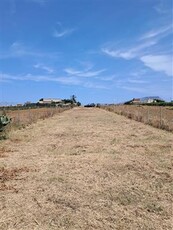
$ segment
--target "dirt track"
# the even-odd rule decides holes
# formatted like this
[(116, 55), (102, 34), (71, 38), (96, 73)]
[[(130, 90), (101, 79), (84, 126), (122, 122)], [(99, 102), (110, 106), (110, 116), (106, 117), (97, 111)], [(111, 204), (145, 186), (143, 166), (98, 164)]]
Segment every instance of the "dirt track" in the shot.
[(171, 230), (173, 183), (172, 176), (172, 146), (173, 134), (142, 124), (103, 110), (90, 108), (76, 108), (45, 120), (41, 120), (35, 124), (30, 125), (26, 129), (15, 131), (10, 134), (10, 139), (0, 143), (0, 229), (30, 230), (35, 229), (43, 230), (54, 229), (90, 230), (101, 229), (134, 230), (138, 229), (149, 230)]

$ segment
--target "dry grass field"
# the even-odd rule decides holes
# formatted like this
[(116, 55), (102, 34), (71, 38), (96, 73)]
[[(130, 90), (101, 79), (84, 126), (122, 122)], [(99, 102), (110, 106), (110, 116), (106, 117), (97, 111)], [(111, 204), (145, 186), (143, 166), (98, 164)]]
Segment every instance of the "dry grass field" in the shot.
[(172, 147), (173, 133), (152, 127), (101, 109), (91, 108), (75, 108), (43, 120), (39, 120), (23, 129), (10, 131), (9, 139), (0, 142), (0, 230), (7, 230), (60, 230), (76, 230), (80, 229), (85, 230), (157, 230), (173, 230), (172, 220), (173, 214), (172, 210), (173, 194), (173, 158)]
[(135, 105), (115, 105), (111, 106), (107, 106), (101, 107), (109, 111), (114, 112), (118, 114), (123, 115), (131, 119), (151, 125), (157, 128), (164, 129), (168, 131), (173, 131), (173, 107), (157, 106), (153, 106)]
[[(40, 119), (43, 119), (54, 116), (56, 114), (58, 114), (70, 108), (35, 108), (33, 109), (28, 109), (20, 110), (22, 109), (16, 110), (7, 110), (5, 111), (7, 116), (9, 116), (12, 120), (10, 126), (10, 128), (22, 128), (35, 122)], [(4, 111), (0, 111), (0, 114), (4, 113), (2, 112)]]

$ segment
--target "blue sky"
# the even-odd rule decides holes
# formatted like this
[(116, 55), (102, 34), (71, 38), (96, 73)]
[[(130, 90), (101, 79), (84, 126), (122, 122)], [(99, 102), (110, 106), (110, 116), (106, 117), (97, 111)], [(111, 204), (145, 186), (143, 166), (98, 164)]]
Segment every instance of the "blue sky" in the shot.
[(172, 0), (0, 0), (0, 103), (22, 103), (28, 101), (37, 102), (41, 97), (52, 98), (68, 98), (75, 93), (78, 100), (84, 104), (93, 102), (98, 103), (114, 103), (126, 101), (134, 97), (157, 96), (169, 101), (173, 98), (172, 85), (173, 81), (172, 58), (173, 51), (172, 42), (173, 29), (172, 28)]

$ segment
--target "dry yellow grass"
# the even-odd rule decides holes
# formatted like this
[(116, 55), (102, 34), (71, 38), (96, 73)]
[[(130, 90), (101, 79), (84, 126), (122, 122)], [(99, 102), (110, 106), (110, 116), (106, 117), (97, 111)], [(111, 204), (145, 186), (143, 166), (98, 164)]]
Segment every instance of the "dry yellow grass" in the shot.
[(29, 229), (50, 230), (48, 229), (93, 230), (97, 229), (134, 230), (138, 229), (147, 230), (172, 230), (171, 220), (172, 216), (173, 174), (172, 176), (173, 156), (171, 147), (173, 138), (173, 134), (169, 133), (103, 110), (92, 108), (75, 108), (45, 120), (41, 120), (29, 126), (25, 129), (11, 132), (10, 139), (0, 143), (2, 149), (8, 147), (8, 151), (4, 153), (6, 157), (0, 158), (0, 182), (4, 184), (0, 192), (0, 230), (13, 229), (18, 230)]
[(164, 129), (168, 131), (173, 131), (173, 107), (157, 106), (134, 105), (133, 105), (113, 105), (109, 106), (103, 106), (101, 107), (109, 111), (114, 112), (120, 115), (123, 115), (131, 119), (151, 125), (157, 128)]
[[(47, 108), (40, 108), (28, 109), (10, 110), (5, 111), (6, 115), (10, 117), (12, 119), (11, 124), (11, 128), (22, 128), (35, 122), (40, 119), (45, 119), (49, 117), (51, 117), (64, 111), (70, 109), (70, 107), (62, 108), (55, 108), (53, 107), (49, 108), (45, 107)], [(0, 111), (0, 114), (4, 113), (2, 112), (4, 111)]]

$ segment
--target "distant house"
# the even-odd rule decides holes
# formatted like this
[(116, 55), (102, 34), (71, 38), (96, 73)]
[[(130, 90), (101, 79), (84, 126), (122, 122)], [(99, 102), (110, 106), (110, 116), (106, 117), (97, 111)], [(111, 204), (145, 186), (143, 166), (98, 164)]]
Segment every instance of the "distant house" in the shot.
[(155, 99), (151, 98), (147, 98), (149, 99), (145, 102), (147, 103), (151, 103), (155, 102)]
[(133, 104), (139, 104), (140, 102), (140, 98), (133, 98), (131, 102)]
[(133, 98), (133, 99), (124, 103), (124, 104), (129, 105), (134, 104), (138, 105), (139, 104), (149, 104), (156, 103), (154, 104), (160, 103), (164, 103), (165, 101), (159, 97), (157, 96), (152, 96), (148, 97), (138, 98)]
[(56, 103), (54, 104), (62, 103), (62, 99), (48, 98), (41, 98), (38, 102), (38, 104), (49, 104)]
[(124, 104), (127, 105), (136, 104), (140, 104), (141, 102), (139, 98), (133, 98), (133, 99), (125, 102)]
[(164, 102), (164, 100), (163, 100), (158, 96), (151, 96), (147, 97), (141, 98), (141, 102), (143, 103), (147, 103), (150, 104), (151, 103)]

